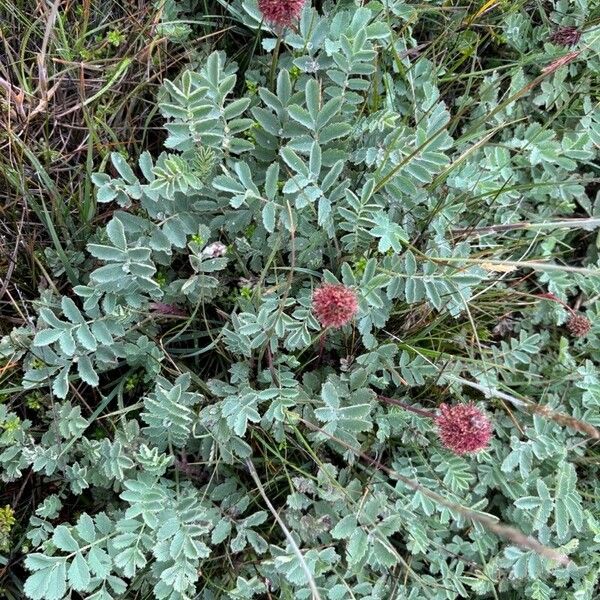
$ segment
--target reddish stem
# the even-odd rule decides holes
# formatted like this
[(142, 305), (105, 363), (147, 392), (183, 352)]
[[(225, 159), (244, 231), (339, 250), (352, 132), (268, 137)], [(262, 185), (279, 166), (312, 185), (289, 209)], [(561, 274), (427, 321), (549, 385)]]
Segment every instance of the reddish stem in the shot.
[(576, 311), (573, 309), (567, 304), (561, 300), (553, 294), (549, 292), (546, 293), (536, 294), (536, 296), (545, 299), (561, 304), (564, 307), (572, 313), (570, 314), (576, 314)]
[(379, 399), (388, 404), (396, 405), (401, 407), (406, 410), (414, 413), (424, 417), (434, 419), (437, 415), (432, 411), (415, 407), (411, 405), (405, 403), (399, 400), (381, 395), (377, 395), (378, 399)]

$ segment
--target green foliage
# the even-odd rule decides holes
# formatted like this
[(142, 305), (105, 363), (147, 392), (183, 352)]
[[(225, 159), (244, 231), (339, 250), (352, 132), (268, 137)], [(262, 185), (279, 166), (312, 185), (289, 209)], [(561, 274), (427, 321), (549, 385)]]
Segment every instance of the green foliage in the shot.
[[(263, 32), (263, 50), (235, 62), (221, 50), (207, 53), (162, 86), (157, 104), (165, 123), (164, 151), (155, 158), (146, 151), (134, 162), (117, 151), (93, 181), (106, 218), (88, 243), (74, 286), (41, 292), (31, 324), (3, 338), (0, 358), (24, 361), (23, 389), (44, 390), (38, 414), (11, 404), (0, 404), (0, 474), (10, 484), (29, 476), (45, 485), (23, 535), (28, 573), (22, 593), (33, 600), (59, 600), (77, 595), (95, 600), (140, 597), (175, 600), (260, 597), (382, 600), (522, 597), (592, 600), (600, 566), (600, 534), (596, 452), (588, 437), (599, 420), (597, 241), (590, 239), (598, 207), (590, 182), (597, 180), (598, 122), (592, 78), (598, 75), (599, 36), (590, 29), (569, 65), (538, 72), (566, 52), (531, 25), (519, 4), (491, 16), (470, 6), (448, 11), (397, 2), (324, 4), (323, 14), (306, 5), (297, 28), (286, 28), (276, 46), (253, 1), (229, 7), (240, 23)], [(440, 403), (480, 402), (493, 420), (494, 440), (480, 455), (455, 456), (440, 443), (432, 417)], [(311, 292), (323, 282), (341, 283), (357, 292), (358, 314), (341, 329), (322, 329), (311, 308)], [(563, 325), (576, 298), (592, 322), (590, 334), (580, 339), (567, 338)], [(484, 43), (477, 20), (490, 18), (490, 38), (502, 54), (502, 66), (484, 52), (469, 71), (463, 64)], [(558, 25), (569, 15), (591, 22), (586, 6), (557, 0), (547, 16)], [(461, 44), (442, 46), (426, 32), (439, 21)], [(194, 6), (168, 2), (166, 15), (178, 15)], [(165, 21), (161, 26), (168, 36), (188, 36)], [(569, 246), (581, 248), (576, 258), (566, 256)], [(572, 559), (560, 561), (545, 546)]]

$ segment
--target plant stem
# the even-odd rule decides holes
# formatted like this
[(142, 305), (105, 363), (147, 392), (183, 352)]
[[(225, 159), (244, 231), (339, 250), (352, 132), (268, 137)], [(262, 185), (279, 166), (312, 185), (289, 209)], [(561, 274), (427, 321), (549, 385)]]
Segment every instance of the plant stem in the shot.
[(281, 44), (281, 35), (278, 35), (276, 44), (273, 53), (270, 71), (269, 80), (269, 87), (273, 92), (275, 89), (275, 76)]
[(434, 419), (436, 414), (432, 411), (412, 406), (399, 400), (381, 395), (377, 395), (377, 398), (385, 403), (399, 406), (408, 411), (424, 417)]

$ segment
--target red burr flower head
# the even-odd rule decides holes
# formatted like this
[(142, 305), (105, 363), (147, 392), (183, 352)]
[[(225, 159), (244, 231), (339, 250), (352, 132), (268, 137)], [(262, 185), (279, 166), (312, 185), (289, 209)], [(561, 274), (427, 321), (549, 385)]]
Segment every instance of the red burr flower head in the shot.
[(356, 294), (352, 289), (341, 284), (337, 284), (325, 283), (314, 291), (312, 299), (312, 308), (317, 318), (323, 327), (339, 328), (348, 323), (353, 319), (358, 310), (358, 299)]
[(487, 416), (473, 404), (459, 404), (451, 406), (443, 404), (439, 408), (439, 413), (435, 420), (440, 438), (444, 446), (456, 454), (460, 455), (479, 452), (487, 447), (492, 435), (492, 426)]
[(571, 334), (575, 337), (584, 337), (590, 331), (591, 327), (591, 323), (588, 318), (584, 315), (580, 313), (573, 313), (567, 323), (567, 328)]
[(305, 0), (258, 0), (258, 7), (263, 16), (265, 21), (273, 25), (284, 27), (290, 26), (299, 16), (305, 3)]

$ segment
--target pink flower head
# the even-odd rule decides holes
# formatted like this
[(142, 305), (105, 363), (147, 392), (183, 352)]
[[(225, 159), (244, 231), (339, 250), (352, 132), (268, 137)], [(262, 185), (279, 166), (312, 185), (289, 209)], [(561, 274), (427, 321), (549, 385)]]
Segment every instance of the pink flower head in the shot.
[(290, 26), (299, 16), (305, 3), (305, 0), (258, 0), (258, 7), (264, 18), (270, 24), (282, 27)]
[(439, 413), (435, 420), (440, 438), (444, 446), (453, 452), (459, 455), (478, 452), (486, 448), (492, 436), (492, 426), (486, 415), (473, 404), (459, 404), (451, 406), (443, 404), (439, 408)]
[(567, 323), (567, 328), (571, 334), (575, 337), (583, 337), (588, 334), (591, 328), (591, 323), (588, 318), (584, 315), (580, 313), (573, 313)]
[(555, 45), (570, 46), (577, 44), (581, 37), (581, 33), (576, 27), (568, 26), (563, 26), (554, 31), (550, 38), (550, 39)]
[(312, 299), (312, 308), (317, 318), (323, 327), (328, 327), (339, 328), (351, 321), (358, 311), (358, 299), (356, 294), (352, 289), (341, 284), (337, 284), (325, 283), (314, 291)]
[(206, 258), (214, 258), (221, 257), (225, 255), (227, 251), (227, 246), (220, 242), (215, 242), (205, 247), (202, 251), (201, 255)]

